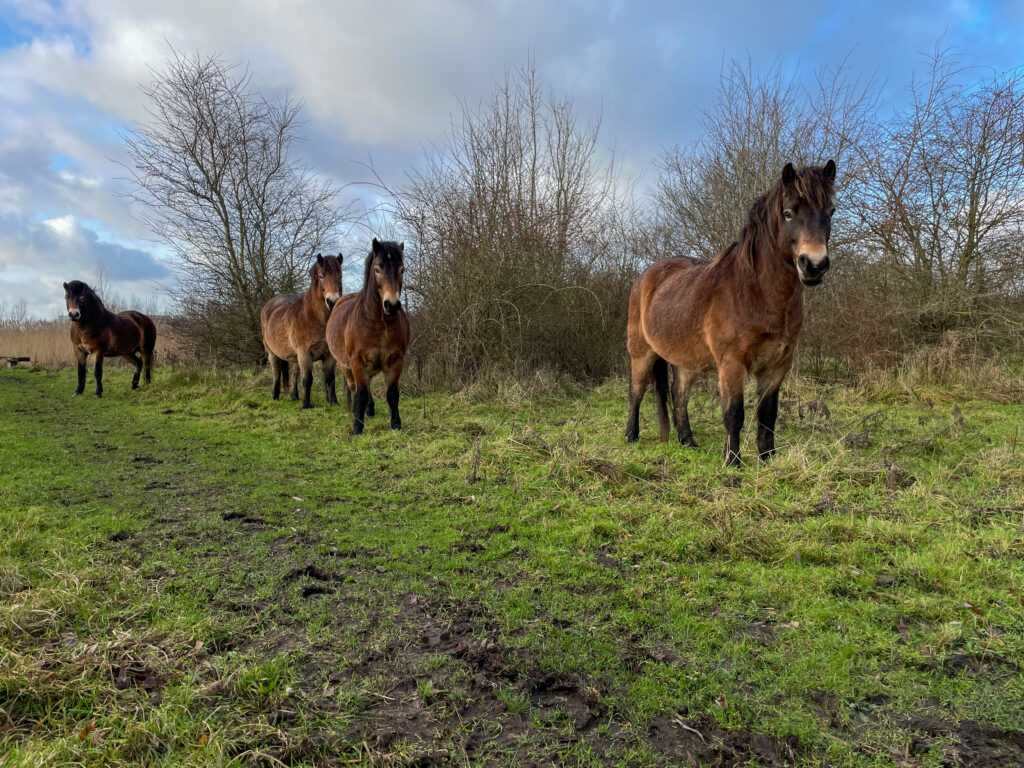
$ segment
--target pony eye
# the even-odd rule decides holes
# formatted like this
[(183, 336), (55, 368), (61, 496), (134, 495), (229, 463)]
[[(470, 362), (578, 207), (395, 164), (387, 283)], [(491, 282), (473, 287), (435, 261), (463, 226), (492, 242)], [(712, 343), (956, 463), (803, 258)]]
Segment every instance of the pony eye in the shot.
[(783, 212), (784, 216), (787, 221), (791, 221), (793, 217), (793, 213), (791, 209), (785, 209)]

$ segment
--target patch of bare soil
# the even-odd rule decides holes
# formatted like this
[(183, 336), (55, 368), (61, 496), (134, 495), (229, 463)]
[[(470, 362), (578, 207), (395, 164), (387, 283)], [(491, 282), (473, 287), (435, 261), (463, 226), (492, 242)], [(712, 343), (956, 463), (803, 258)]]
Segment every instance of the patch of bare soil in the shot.
[(911, 755), (923, 754), (930, 751), (938, 743), (943, 754), (939, 764), (947, 768), (1018, 768), (1024, 765), (1024, 731), (1005, 730), (997, 726), (979, 723), (971, 720), (963, 720), (958, 724), (938, 717), (905, 715), (898, 717), (896, 721), (898, 726), (912, 733), (911, 745), (907, 752)]

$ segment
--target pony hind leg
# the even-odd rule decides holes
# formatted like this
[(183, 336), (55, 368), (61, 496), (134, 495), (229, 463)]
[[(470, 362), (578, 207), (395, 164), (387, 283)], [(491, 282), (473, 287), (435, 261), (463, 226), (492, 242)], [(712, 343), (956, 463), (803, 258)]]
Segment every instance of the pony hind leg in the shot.
[(143, 366), (143, 375), (145, 382), (147, 385), (151, 384), (152, 380), (153, 351), (144, 349), (141, 354)]
[(135, 367), (135, 371), (133, 375), (131, 388), (134, 390), (138, 388), (139, 382), (143, 367), (143, 362), (138, 352), (133, 352), (122, 356), (124, 359), (132, 363)]
[(690, 426), (688, 414), (688, 402), (691, 396), (692, 387), (700, 372), (677, 368), (673, 383), (673, 413), (679, 441), (682, 445), (695, 448), (699, 447), (694, 438)]
[(637, 442), (639, 435), (639, 409), (650, 379), (652, 369), (658, 357), (649, 347), (643, 356), (633, 356), (631, 362), (631, 375), (629, 395), (629, 414), (626, 427), (626, 438), (628, 443)]
[(339, 405), (336, 393), (336, 365), (333, 358), (329, 355), (322, 360), (323, 380), (326, 400), (329, 405), (337, 406)]
[(652, 376), (654, 381), (657, 398), (657, 414), (659, 425), (659, 442), (667, 442), (670, 435), (670, 425), (668, 408), (669, 386), (669, 365), (664, 359), (659, 357), (652, 366)]
[(272, 394), (272, 400), (279, 400), (283, 376), (284, 380), (284, 385), (287, 389), (287, 362), (278, 357), (272, 352), (267, 349), (268, 360), (271, 370), (273, 379)]

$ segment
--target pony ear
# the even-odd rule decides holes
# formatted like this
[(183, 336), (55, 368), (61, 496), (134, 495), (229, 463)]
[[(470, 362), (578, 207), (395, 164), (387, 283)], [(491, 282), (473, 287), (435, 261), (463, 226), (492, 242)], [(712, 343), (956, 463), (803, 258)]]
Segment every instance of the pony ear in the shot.
[(782, 179), (783, 183), (788, 185), (793, 183), (796, 178), (796, 173), (792, 163), (787, 163), (782, 172)]
[(317, 263), (319, 266), (323, 266), (324, 262), (324, 260), (322, 254), (317, 254), (316, 259), (317, 259)]
[(63, 286), (64, 290), (67, 291), (68, 289), (68, 283), (64, 281)]
[(400, 253), (404, 255), (404, 242), (400, 242), (398, 245), (398, 249)]
[(372, 252), (376, 254), (381, 252), (381, 244), (375, 236), (372, 241)]
[(836, 170), (836, 164), (834, 160), (830, 159), (824, 167), (823, 171), (824, 177), (833, 182), (835, 180)]
[(339, 251), (337, 257), (339, 264), (343, 263), (344, 256), (343, 258), (343, 253)]

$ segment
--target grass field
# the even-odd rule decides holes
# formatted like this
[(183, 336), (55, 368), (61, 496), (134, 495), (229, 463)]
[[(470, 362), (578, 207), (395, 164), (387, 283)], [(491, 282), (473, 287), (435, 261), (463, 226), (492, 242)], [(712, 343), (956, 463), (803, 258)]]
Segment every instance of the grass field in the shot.
[(781, 405), (779, 454), (773, 465), (720, 469), (721, 417), (708, 396), (699, 394), (693, 418), (699, 451), (656, 443), (652, 404), (645, 403), (640, 445), (624, 445), (624, 384), (584, 392), (550, 382), (496, 392), (405, 396), (400, 434), (378, 413), (358, 440), (349, 437), (350, 418), (314, 392), (314, 410), (269, 400), (269, 376), (157, 371), (153, 385), (130, 394), (128, 372), (110, 370), (104, 399), (73, 398), (74, 370), (0, 370), (0, 764), (10, 766), (429, 765), (1024, 766), (1024, 443), (1024, 407), (944, 391), (787, 387)]

